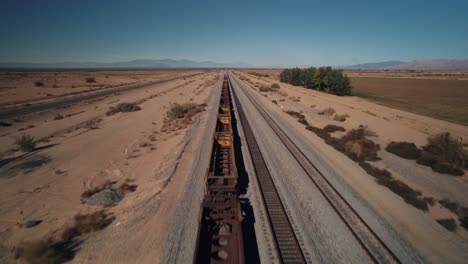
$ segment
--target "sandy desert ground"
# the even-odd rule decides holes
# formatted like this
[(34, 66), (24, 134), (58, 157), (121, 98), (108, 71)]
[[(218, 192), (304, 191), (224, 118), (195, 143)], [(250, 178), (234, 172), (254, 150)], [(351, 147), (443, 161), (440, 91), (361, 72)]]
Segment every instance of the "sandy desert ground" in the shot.
[(138, 84), (180, 76), (202, 72), (202, 70), (195, 71), (179, 70), (78, 70), (72, 71), (65, 70), (61, 71), (8, 71), (0, 72), (0, 106), (5, 107), (17, 104), (24, 104), (59, 98), (87, 93), (133, 84)]
[[(98, 85), (110, 86), (179, 77), (175, 80), (81, 102), (65, 107), (1, 121), (12, 125), (0, 127), (0, 263), (12, 263), (17, 251), (24, 243), (58, 236), (75, 222), (77, 214), (88, 215), (103, 210), (109, 223), (107, 228), (80, 236), (73, 262), (145, 263), (149, 262), (178, 263), (190, 262), (197, 222), (197, 207), (202, 199), (204, 166), (195, 167), (205, 156), (204, 147), (212, 132), (212, 124), (222, 75), (222, 71), (151, 71), (119, 72), (67, 72), (63, 75), (75, 81), (60, 81), (62, 89), (48, 87), (47, 83), (60, 79), (61, 73), (33, 73), (24, 79), (19, 77), (22, 73), (15, 72), (1, 75), (10, 88), (0, 90), (5, 104), (50, 101), (42, 89), (55, 89), (54, 99), (59, 99), (73, 91), (88, 92)], [(468, 127), (462, 125), (396, 109), (356, 97), (339, 97), (282, 83), (279, 92), (259, 93), (258, 87), (278, 82), (278, 70), (259, 71), (270, 77), (254, 76), (247, 70), (234, 72), (244, 79), (279, 113), (289, 110), (301, 112), (311, 124), (320, 128), (333, 123), (349, 130), (364, 125), (377, 134), (372, 139), (382, 147), (378, 154), (383, 159), (373, 164), (387, 169), (398, 179), (436, 200), (447, 198), (468, 208), (468, 173), (458, 178), (437, 173), (412, 161), (402, 159), (383, 150), (390, 141), (410, 141), (420, 147), (426, 144), (428, 136), (446, 131), (468, 142)], [(455, 233), (443, 229), (435, 220), (443, 218), (458, 219), (455, 214), (436, 203), (425, 213), (411, 206), (399, 207), (395, 200), (400, 198), (378, 193), (371, 176), (360, 173), (343, 179), (365, 199), (413, 244), (425, 244), (423, 253), (433, 260), (427, 246), (432, 242), (413, 240), (415, 232), (427, 232), (426, 237), (457, 241), (461, 248), (467, 248), (468, 232), (459, 225)], [(106, 207), (89, 205), (84, 193), (109, 182), (108, 188), (123, 188), (124, 198), (114, 206)], [(174, 103), (193, 103), (200, 108), (189, 117), (173, 120), (168, 119), (167, 113)], [(292, 119), (296, 126), (307, 134), (331, 161), (348, 159), (327, 145)], [(17, 149), (14, 142), (22, 134), (32, 135), (39, 143), (35, 151), (26, 154)], [(142, 108), (135, 112), (108, 114), (110, 108), (124, 102), (134, 103)], [(340, 115), (348, 114), (345, 122), (333, 120), (333, 116), (321, 115), (317, 113), (330, 106)], [(34, 87), (34, 81), (40, 76), (47, 81), (44, 88)], [(432, 229), (417, 228), (417, 220), (413, 221), (406, 216), (424, 219), (424, 226)], [(452, 252), (447, 248), (436, 248), (439, 244), (434, 242), (434, 252)], [(86, 83), (85, 78), (90, 74), (96, 77), (97, 83)], [(350, 165), (349, 171), (357, 171), (360, 167)], [(31, 89), (41, 89), (41, 94), (31, 93)], [(349, 161), (341, 164), (344, 168), (353, 162)], [(335, 132), (333, 136), (340, 136), (344, 132)], [(70, 88), (78, 83), (81, 88)], [(372, 72), (372, 79), (379, 74)], [(193, 177), (194, 171), (201, 176)]]
[[(362, 125), (367, 127), (377, 135), (371, 139), (382, 147), (378, 153), (382, 160), (373, 163), (376, 167), (388, 169), (395, 178), (422, 192), (424, 196), (431, 196), (437, 201), (441, 199), (449, 199), (458, 203), (464, 207), (468, 207), (468, 176), (466, 170), (463, 176), (455, 177), (434, 172), (430, 168), (419, 165), (412, 161), (403, 159), (387, 152), (383, 149), (392, 141), (404, 141), (413, 142), (420, 147), (426, 144), (428, 136), (443, 132), (448, 132), (467, 143), (468, 137), (468, 127), (466, 126), (404, 111), (374, 103), (358, 97), (340, 97), (291, 85), (280, 83), (281, 89), (275, 92), (260, 92), (258, 88), (262, 86), (269, 86), (273, 83), (279, 83), (274, 71), (258, 71), (264, 74), (268, 74), (269, 78), (257, 76), (246, 71), (236, 71), (236, 74), (246, 81), (274, 107), (283, 112), (290, 110), (302, 113), (311, 125), (321, 128), (329, 124), (345, 127), (346, 131), (357, 128)], [(418, 243), (423, 242), (410, 237), (422, 230), (417, 231), (417, 226), (423, 224), (417, 220), (411, 223), (402, 223), (412, 219), (398, 220), (397, 218), (413, 215), (421, 215), (425, 218), (429, 217), (434, 224), (422, 231), (428, 238), (441, 239), (441, 232), (450, 234), (444, 234), (445, 239), (451, 239), (459, 244), (463, 248), (468, 248), (468, 231), (460, 226), (453, 233), (438, 227), (435, 220), (445, 218), (458, 219), (456, 215), (436, 202), (427, 212), (423, 212), (413, 207), (405, 207), (390, 205), (392, 199), (386, 199), (386, 195), (375, 193), (370, 183), (374, 180), (368, 175), (367, 179), (349, 175), (345, 180), (354, 189), (364, 197), (376, 208), (380, 207), (380, 213), (401, 232), (403, 236), (418, 248)], [(306, 130), (304, 125), (297, 123), (305, 133), (310, 133), (312, 140), (320, 147), (324, 154), (331, 156), (330, 160), (340, 161), (343, 155), (327, 145), (312, 133)], [(334, 120), (332, 116), (318, 114), (327, 107), (333, 108), (337, 114), (350, 116), (343, 122)], [(345, 133), (337, 131), (332, 134), (337, 137)], [(421, 254), (431, 256), (430, 250), (426, 250)], [(349, 172), (355, 171), (349, 166)], [(386, 208), (387, 212), (383, 212), (381, 208)]]
[[(168, 236), (173, 236), (168, 227), (178, 221), (187, 220), (197, 224), (196, 216), (189, 219), (174, 219), (176, 208), (186, 188), (196, 188), (188, 185), (191, 161), (199, 158), (195, 153), (201, 146), (200, 140), (216, 101), (212, 101), (214, 88), (220, 86), (220, 71), (161, 71), (154, 74), (150, 72), (134, 72), (125, 74), (100, 72), (96, 77), (99, 82), (108, 75), (116, 74), (116, 78), (110, 77), (107, 85), (202, 73), (198, 75), (74, 104), (64, 108), (45, 111), (11, 120), (2, 120), (13, 124), (8, 127), (1, 127), (0, 146), (1, 160), (0, 165), (0, 263), (11, 263), (18, 248), (23, 242), (34, 241), (60, 236), (62, 232), (72, 225), (77, 214), (87, 215), (105, 209), (110, 226), (97, 233), (92, 232), (80, 237), (79, 250), (73, 260), (78, 263), (88, 262), (139, 263), (155, 261), (163, 257), (164, 248), (169, 247)], [(126, 186), (123, 199), (116, 206), (106, 207), (88, 205), (82, 194), (109, 181), (115, 182), (107, 188)], [(199, 106), (190, 116), (174, 120), (168, 119), (167, 113), (174, 103), (192, 103)], [(24, 153), (16, 149), (13, 141), (23, 133), (34, 136), (39, 143), (34, 152)], [(123, 102), (135, 103), (142, 108), (138, 111), (106, 115), (110, 108)], [(66, 73), (68, 77), (80, 81), (87, 73)], [(37, 78), (28, 76), (26, 84)], [(52, 79), (62, 75), (47, 74)], [(57, 113), (64, 117), (56, 120)], [(202, 176), (199, 187), (202, 193)], [(17, 97), (31, 99), (37, 95), (30, 97)], [(194, 199), (195, 203), (201, 204), (199, 200)], [(178, 164), (182, 159), (184, 165)]]

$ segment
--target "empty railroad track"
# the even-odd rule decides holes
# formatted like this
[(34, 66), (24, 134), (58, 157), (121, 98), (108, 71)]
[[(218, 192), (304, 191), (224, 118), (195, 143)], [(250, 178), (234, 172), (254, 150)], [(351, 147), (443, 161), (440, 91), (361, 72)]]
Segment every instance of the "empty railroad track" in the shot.
[(262, 195), (279, 256), (283, 263), (304, 263), (305, 261), (303, 250), (299, 245), (293, 228), (276, 189), (275, 185), (266, 165), (251, 128), (243, 110), (238, 97), (236, 93), (236, 89), (241, 89), (245, 95), (285, 146), (323, 196), (333, 210), (343, 222), (369, 257), (375, 263), (402, 263), (398, 258), (359, 215), (353, 208), (284, 131), (271, 117), (253, 97), (240, 85), (237, 82), (233, 76), (229, 73), (229, 82), (246, 139), (251, 156), (257, 178)]

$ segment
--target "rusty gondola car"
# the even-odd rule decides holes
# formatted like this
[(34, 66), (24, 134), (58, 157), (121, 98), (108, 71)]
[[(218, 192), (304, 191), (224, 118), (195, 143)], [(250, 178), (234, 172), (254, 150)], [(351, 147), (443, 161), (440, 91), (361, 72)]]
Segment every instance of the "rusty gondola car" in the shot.
[(235, 162), (232, 127), (231, 110), (232, 105), (227, 75), (224, 77), (216, 125), (213, 137), (213, 144), (210, 165), (206, 178), (206, 190), (202, 205), (199, 221), (199, 228), (196, 249), (194, 259), (194, 263), (244, 263), (244, 259), (242, 233), (242, 214), (237, 189), (238, 177)]

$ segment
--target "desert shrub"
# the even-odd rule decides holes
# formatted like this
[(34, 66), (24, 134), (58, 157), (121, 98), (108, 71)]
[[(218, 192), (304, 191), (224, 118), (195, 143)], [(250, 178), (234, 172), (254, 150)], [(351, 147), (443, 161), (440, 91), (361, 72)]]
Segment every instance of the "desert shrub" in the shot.
[(257, 72), (248, 72), (249, 74), (259, 77), (268, 77), (270, 76), (266, 74), (262, 74)]
[(299, 118), (304, 115), (300, 114), (302, 113), (292, 110), (288, 110), (284, 112), (286, 112), (286, 113), (294, 117)]
[(54, 118), (54, 120), (59, 120), (65, 118), (60, 114), (58, 112)]
[(419, 159), (421, 156), (422, 151), (413, 143), (407, 142), (390, 142), (385, 149), (386, 151), (396, 155), (402, 158), (413, 160)]
[(42, 81), (37, 81), (34, 83), (36, 87), (43, 87), (44, 86), (44, 82)]
[(33, 150), (34, 150), (36, 143), (33, 137), (27, 134), (24, 134), (20, 136), (22, 137), (17, 138), (15, 142), (15, 143), (22, 151), (26, 152), (30, 152)]
[(386, 170), (377, 168), (373, 166), (367, 162), (359, 162), (359, 165), (370, 175), (376, 178), (378, 184), (385, 186), (393, 192), (403, 198), (405, 202), (415, 207), (424, 211), (428, 211), (428, 204), (430, 204), (430, 197), (421, 197), (422, 193), (420, 191), (412, 189), (410, 186), (400, 181), (393, 178), (390, 172)]
[(73, 225), (62, 229), (58, 235), (54, 235), (46, 239), (37, 241), (21, 243), (16, 249), (15, 254), (15, 258), (24, 260), (30, 263), (63, 263), (72, 259), (75, 255), (75, 253), (80, 242), (78, 238), (80, 235), (100, 230), (110, 225), (116, 218), (101, 210), (88, 215), (76, 214)]
[(441, 225), (448, 230), (452, 232), (456, 230), (457, 229), (457, 225), (455, 219), (451, 218), (446, 218), (448, 219), (438, 219), (437, 222)]
[[(74, 257), (75, 253), (75, 246), (73, 241), (55, 241), (51, 239), (37, 241), (27, 242), (21, 243), (16, 249), (15, 254), (15, 258), (24, 260), (28, 263), (63, 263), (70, 260)], [(78, 244), (78, 241), (75, 243)]]
[(130, 184), (126, 182), (124, 183), (123, 183), (119, 186), (119, 190), (123, 193), (132, 192), (136, 191), (136, 190), (138, 186), (134, 184)]
[(324, 140), (325, 142), (344, 154), (351, 159), (355, 161), (370, 175), (376, 178), (378, 184), (385, 186), (393, 192), (403, 198), (405, 202), (415, 207), (424, 211), (428, 211), (428, 204), (433, 204), (434, 202), (433, 198), (429, 197), (423, 197), (421, 192), (413, 189), (408, 185), (401, 181), (394, 179), (391, 173), (387, 170), (375, 167), (366, 161), (372, 161), (379, 160), (377, 153), (381, 146), (366, 138), (370, 134), (369, 130), (362, 126), (357, 129), (352, 130), (340, 138), (333, 138), (328, 131), (332, 131), (338, 128), (333, 127), (326, 127), (323, 129), (311, 126), (307, 126), (306, 129), (311, 131)]
[(361, 161), (366, 160), (372, 161), (381, 160), (376, 153), (380, 150), (380, 146), (372, 141), (366, 138), (369, 134), (365, 127), (359, 127), (361, 128), (351, 130), (347, 133), (340, 139), (344, 144), (349, 146), (345, 150), (345, 154), (348, 154), (353, 159), (357, 161)]
[(461, 217), (459, 219), (461, 226), (467, 230), (468, 230), (468, 214), (467, 216)]
[(300, 102), (300, 97), (299, 97), (292, 96), (288, 98), (294, 102)]
[(279, 89), (280, 89), (280, 85), (278, 83), (275, 83), (271, 84), (270, 88), (274, 90)]
[(259, 87), (260, 92), (270, 92), (275, 90), (271, 88), (270, 87), (264, 86), (263, 86), (263, 85)]
[(132, 112), (141, 110), (141, 108), (137, 105), (133, 103), (120, 103), (117, 107), (117, 109), (121, 112)]
[(95, 77), (88, 77), (87, 79), (86, 77), (86, 82), (89, 83), (95, 83), (96, 81)]
[(346, 131), (345, 128), (344, 128), (340, 126), (332, 125), (333, 124), (329, 125), (328, 125), (323, 128), (323, 130), (329, 133), (333, 133), (337, 131), (341, 131), (342, 132)]
[(326, 108), (319, 112), (319, 115), (323, 115), (330, 116), (334, 114), (335, 112), (335, 110), (333, 108), (329, 107)]
[(115, 114), (119, 112), (133, 112), (141, 110), (141, 107), (140, 107), (134, 103), (121, 103), (116, 107), (111, 107), (107, 113), (105, 114), (108, 116), (114, 115)]
[(458, 216), (460, 223), (462, 227), (468, 230), (468, 208), (460, 205), (456, 202), (453, 202), (447, 199), (442, 199), (438, 201), (440, 204)]
[(277, 104), (279, 103), (275, 100), (273, 100), (271, 101), (275, 104)]
[(450, 164), (446, 163), (435, 163), (431, 165), (431, 169), (436, 172), (443, 174), (447, 174), (455, 176), (460, 176), (464, 175), (464, 171), (461, 169), (454, 167)]
[[(276, 90), (275, 92), (280, 95), (286, 97), (289, 95), (285, 92), (281, 90)], [(280, 99), (283, 100), (285, 99)]]
[(302, 115), (298, 118), (298, 122), (307, 126), (308, 125), (310, 124), (308, 122), (304, 115), (300, 114)]
[(84, 198), (88, 198), (97, 193), (107, 188), (109, 188), (114, 184), (117, 182), (108, 180), (103, 183), (99, 185), (87, 190), (81, 194), (81, 197)]
[(456, 214), (457, 214), (460, 207), (458, 203), (450, 201), (451, 200), (446, 199), (443, 199), (439, 200), (439, 203), (446, 208), (452, 212)]
[(461, 142), (454, 138), (448, 133), (442, 133), (432, 136), (428, 138), (428, 144), (422, 148), (427, 152), (430, 153), (438, 157), (439, 160), (445, 162), (450, 163), (456, 166), (462, 167), (466, 155), (465, 151)]
[(173, 104), (169, 110), (168, 109), (167, 115), (171, 121), (172, 120), (182, 118), (190, 118), (203, 111), (205, 110), (206, 104), (204, 104), (198, 105), (193, 103), (189, 103), (181, 104), (176, 103), (174, 104)]
[(103, 210), (86, 215), (77, 214), (75, 217), (75, 222), (74, 227), (79, 234), (84, 234), (103, 229), (112, 223), (115, 217), (111, 216)]
[(436, 163), (437, 163), (437, 159), (432, 155), (428, 153), (423, 151), (421, 155), (416, 161), (418, 164), (426, 166), (430, 166), (429, 167)]
[(341, 122), (347, 121), (345, 120), (350, 116), (346, 114), (341, 115), (337, 114), (336, 114), (333, 119), (333, 120)]

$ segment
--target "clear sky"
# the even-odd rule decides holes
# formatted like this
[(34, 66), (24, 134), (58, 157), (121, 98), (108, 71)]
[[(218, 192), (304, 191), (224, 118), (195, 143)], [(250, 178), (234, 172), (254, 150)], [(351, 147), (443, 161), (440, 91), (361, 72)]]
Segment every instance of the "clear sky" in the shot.
[(188, 59), (200, 61), (209, 60), (220, 62), (240, 61), (257, 66), (345, 65), (390, 60), (415, 60), (468, 58), (468, 0), (423, 1), (401, 0), (383, 1), (356, 1), (310, 0), (256, 1), (194, 0), (190, 1), (172, 0), (161, 1), (151, 0), (129, 1), (113, 0), (0, 0), (0, 61), (35, 62), (88, 61), (112, 62), (139, 59)]

